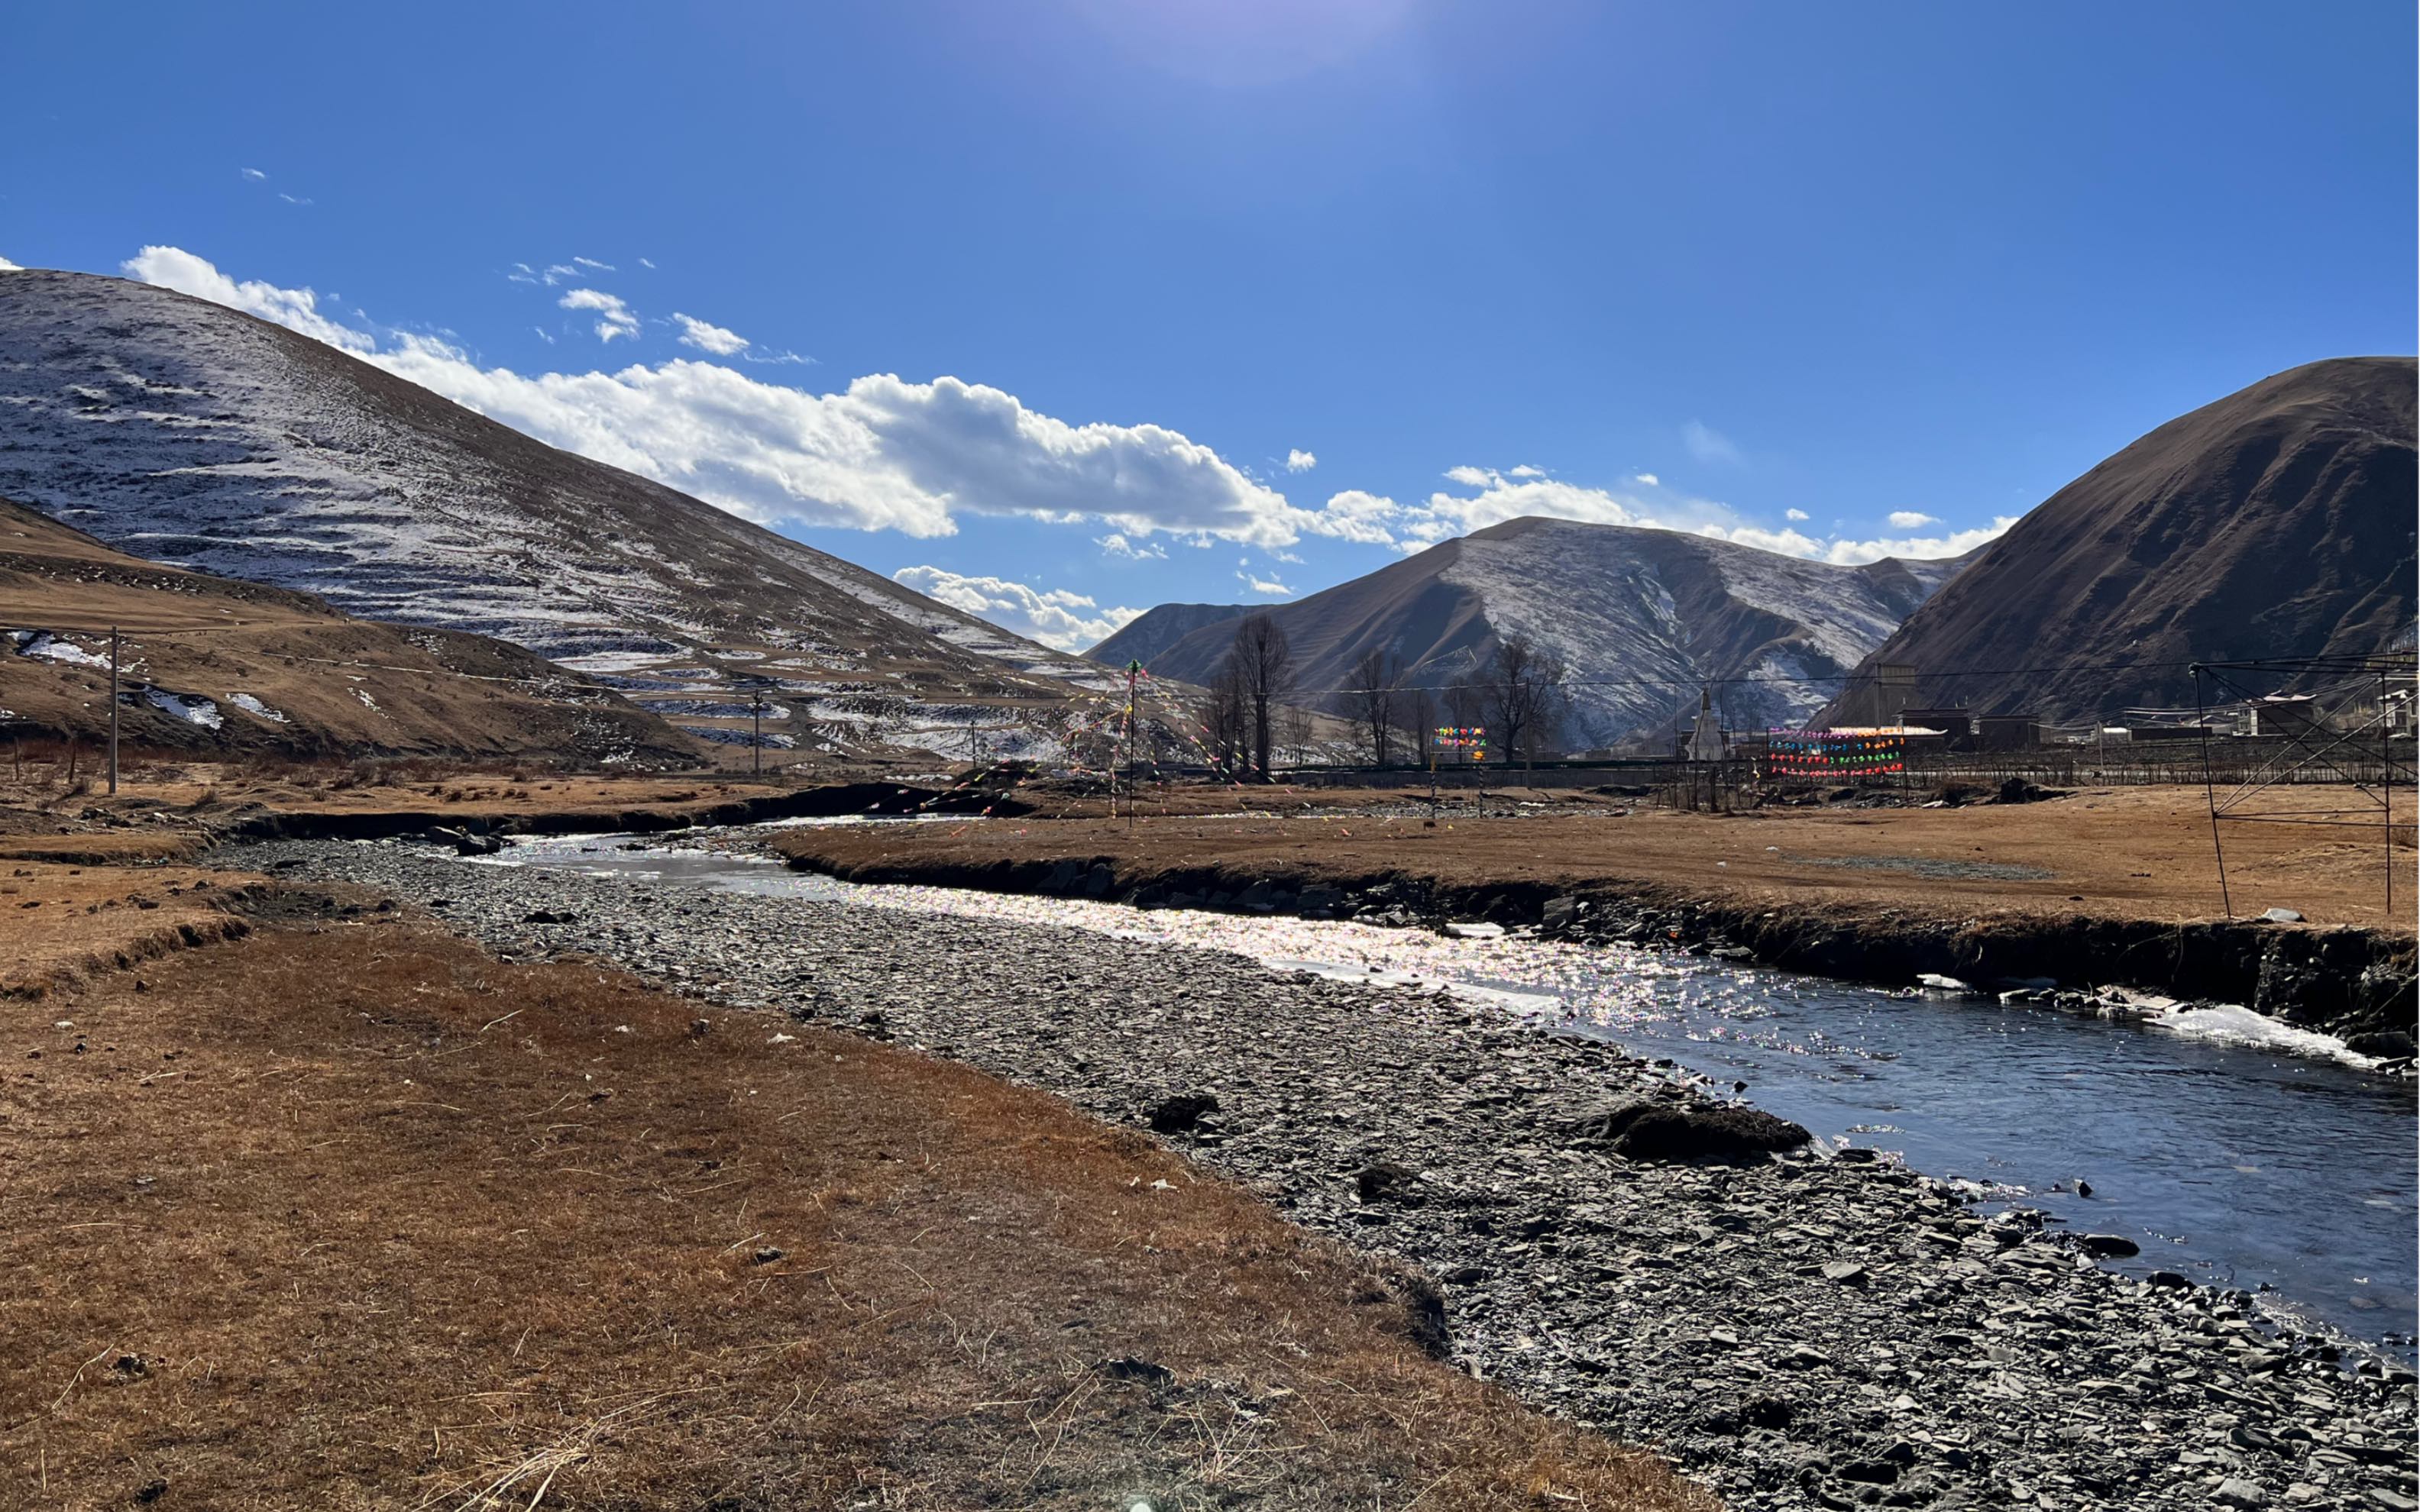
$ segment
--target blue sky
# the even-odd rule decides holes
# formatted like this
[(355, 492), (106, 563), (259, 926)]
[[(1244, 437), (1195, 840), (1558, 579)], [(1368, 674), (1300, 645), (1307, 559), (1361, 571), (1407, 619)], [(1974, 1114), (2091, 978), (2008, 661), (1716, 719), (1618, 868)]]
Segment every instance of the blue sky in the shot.
[(1157, 601), (1267, 599), (1329, 585), (1450, 534), (1525, 512), (1667, 524), (1838, 559), (1968, 544), (2152, 425), (2276, 370), (2324, 356), (2413, 349), (2413, 18), (2409, 5), (1674, 6), (1043, 1), (1015, 6), (9, 8), (0, 49), (22, 62), (0, 103), (0, 256), (23, 265), (135, 272), (302, 325), (539, 435), (665, 478), (817, 546), (1070, 645)]

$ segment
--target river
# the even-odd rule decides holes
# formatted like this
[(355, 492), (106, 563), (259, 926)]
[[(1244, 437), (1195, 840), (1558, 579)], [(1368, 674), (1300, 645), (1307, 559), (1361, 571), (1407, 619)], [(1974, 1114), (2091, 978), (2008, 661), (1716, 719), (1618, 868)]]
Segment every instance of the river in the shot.
[(2084, 1017), (1969, 995), (1886, 990), (1662, 951), (1505, 937), (1454, 938), (1418, 930), (1128, 906), (936, 887), (851, 884), (799, 872), (738, 849), (671, 847), (618, 835), (526, 840), (482, 864), (539, 867), (773, 896), (1063, 926), (1249, 957), (1275, 967), (1443, 988), (1491, 1000), (1543, 1026), (1602, 1038), (1745, 1088), (1748, 1099), (1832, 1142), (1890, 1149), (1925, 1173), (1981, 1183), (1990, 1198), (2039, 1207), (2081, 1230), (2126, 1235), (2142, 1246), (2123, 1271), (2174, 1270), (2215, 1286), (2272, 1289), (2270, 1310), (2321, 1320), (2409, 1358), (2414, 1326), (2419, 1170), (2412, 1088), (2324, 1052), (2330, 1043), (2233, 1010), (2189, 1011), (2154, 1022)]

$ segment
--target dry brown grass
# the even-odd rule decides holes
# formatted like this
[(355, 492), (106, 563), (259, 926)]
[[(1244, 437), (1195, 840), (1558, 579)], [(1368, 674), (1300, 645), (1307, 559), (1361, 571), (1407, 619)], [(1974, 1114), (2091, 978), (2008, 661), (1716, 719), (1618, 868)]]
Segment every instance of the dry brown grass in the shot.
[(227, 911), (248, 892), (251, 879), (186, 868), (131, 870), (48, 864), (0, 865), (0, 996), (38, 997), (172, 951), (239, 936), (247, 931), (243, 921)]
[[(1004, 860), (1110, 857), (1127, 880), (1206, 868), (1310, 879), (1352, 879), (1397, 872), (1457, 885), (1531, 882), (1557, 888), (1624, 888), (1670, 896), (1745, 898), (1780, 905), (1843, 905), (1965, 917), (1998, 912), (2177, 920), (2219, 916), (2220, 899), (2205, 799), (2200, 788), (2090, 789), (2053, 802), (1947, 810), (1766, 810), (1730, 815), (1599, 807), (1549, 809), (1529, 819), (1442, 815), (1434, 823), (1351, 814), (1334, 801), (1308, 817), (1261, 819), (1150, 814), (1132, 819), (1013, 820), (981, 825), (800, 829), (780, 836), (776, 848), (845, 873), (893, 862), (983, 868)], [(2227, 862), (2239, 914), (2289, 905), (2315, 921), (2410, 930), (2411, 827), (2401, 826), (2397, 912), (2385, 910), (2381, 832), (2245, 823), (2227, 826)], [(2049, 872), (2042, 878), (1943, 877), (1891, 861), (2010, 863)], [(2342, 789), (2283, 790), (2270, 807), (2313, 809), (2348, 802)]]
[(507, 966), (426, 928), (380, 919), (180, 954), (59, 1006), (0, 1002), (0, 1479), (16, 1505), (256, 1507), (1710, 1507), (1658, 1462), (1544, 1419), (1420, 1353), (1400, 1287), (1140, 1136), (1086, 1120), (1052, 1099), (907, 1053), (737, 1012), (706, 1012), (588, 965)]

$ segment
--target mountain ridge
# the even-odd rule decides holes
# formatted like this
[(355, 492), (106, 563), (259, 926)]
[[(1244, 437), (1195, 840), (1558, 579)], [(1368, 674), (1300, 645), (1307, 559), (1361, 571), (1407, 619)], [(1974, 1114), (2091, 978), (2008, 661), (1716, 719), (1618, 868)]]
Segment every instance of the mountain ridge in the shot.
[(237, 310), (149, 285), (73, 272), (0, 270), (0, 494), (21, 499), (120, 549), (175, 565), (311, 592), (355, 617), (484, 633), (600, 673), (680, 672), (690, 692), (725, 691), (755, 671), (769, 671), (798, 690), (1015, 702), (1063, 696), (1067, 680), (1094, 681), (1089, 666), (651, 480), (551, 447), (337, 348)]
[(1451, 540), (1305, 598), (1275, 606), (1243, 606), (1171, 637), (1150, 611), (1086, 655), (1121, 659), (1158, 640), (1155, 673), (1200, 683), (1213, 678), (1236, 618), (1266, 611), (1293, 642), (1303, 691), (1333, 708), (1357, 657), (1374, 648), (1402, 658), (1409, 686), (1440, 687), (1476, 669), (1506, 634), (1520, 633), (1565, 657), (1574, 685), (1561, 744), (1592, 748), (1660, 738), (1708, 683), (1721, 683), (1726, 718), (1739, 728), (1792, 722), (1821, 706), (1848, 670), (1956, 572), (1963, 559), (1838, 565), (1789, 557), (1690, 532), (1525, 517)]
[(1920, 702), (2062, 721), (2110, 718), (2128, 707), (2191, 705), (2193, 660), (2367, 654), (2412, 644), (2415, 563), (2414, 358), (2358, 357), (2321, 360), (2273, 375), (2156, 427), (2062, 487), (1982, 550), (1966, 571), (1912, 615), (1858, 669), (1864, 684), (1885, 661), (1916, 666)]

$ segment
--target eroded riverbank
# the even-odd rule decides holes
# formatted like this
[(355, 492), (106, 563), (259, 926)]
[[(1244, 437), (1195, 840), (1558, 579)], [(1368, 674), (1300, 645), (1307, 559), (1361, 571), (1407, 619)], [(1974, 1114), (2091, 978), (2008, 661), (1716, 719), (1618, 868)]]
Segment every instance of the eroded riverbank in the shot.
[(2205, 1505), (2222, 1490), (2292, 1505), (2409, 1495), (2410, 1380), (2342, 1373), (2320, 1340), (2264, 1333), (2227, 1294), (2113, 1275), (2022, 1217), (1983, 1220), (1943, 1185), (1889, 1166), (1797, 1154), (1750, 1167), (1641, 1165), (1605, 1152), (1572, 1127), (1588, 1109), (1671, 1088), (1671, 1076), (1606, 1042), (1526, 1031), (1498, 1010), (1435, 995), (1275, 974), (1240, 959), (1052, 929), (463, 864), (406, 845), (311, 844), (243, 851), (242, 865), (291, 859), (305, 873), (372, 884), (442, 909), (459, 928), (512, 953), (587, 951), (724, 1001), (778, 1009), (901, 1039), (1054, 1091), (1106, 1118), (1133, 1122), (1174, 1094), (1216, 1097), (1216, 1113), (1170, 1139), (1203, 1164), (1250, 1180), (1295, 1220), (1405, 1258), (1440, 1278), (1456, 1357), (1576, 1419), (1662, 1447), (1743, 1508), (1855, 1504)]

